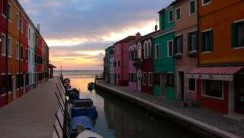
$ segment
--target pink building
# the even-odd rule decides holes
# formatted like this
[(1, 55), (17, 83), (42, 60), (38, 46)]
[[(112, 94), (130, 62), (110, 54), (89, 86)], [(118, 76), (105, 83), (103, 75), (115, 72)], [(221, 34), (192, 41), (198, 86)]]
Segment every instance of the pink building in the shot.
[(175, 4), (175, 32), (174, 51), (176, 71), (175, 74), (176, 82), (175, 80), (176, 86), (176, 92), (178, 100), (184, 101), (191, 102), (191, 103), (196, 101), (196, 80), (192, 78), (187, 78), (186, 74), (195, 67), (196, 67), (197, 63), (197, 30), (198, 32), (197, 23), (197, 0), (178, 0)]
[(114, 44), (114, 76), (115, 84), (117, 85), (124, 86), (128, 86), (129, 79), (129, 75), (128, 73), (129, 69), (128, 64), (129, 66), (129, 43), (135, 39), (137, 37), (135, 36), (129, 36), (119, 41)]
[(136, 91), (137, 90), (138, 92), (137, 85), (137, 75), (138, 65), (136, 64), (136, 60), (138, 60), (138, 47), (139, 42), (137, 41), (140, 37), (140, 34), (137, 34), (138, 37), (135, 40), (130, 43), (129, 44), (129, 61), (128, 65), (129, 69), (129, 81), (128, 90)]

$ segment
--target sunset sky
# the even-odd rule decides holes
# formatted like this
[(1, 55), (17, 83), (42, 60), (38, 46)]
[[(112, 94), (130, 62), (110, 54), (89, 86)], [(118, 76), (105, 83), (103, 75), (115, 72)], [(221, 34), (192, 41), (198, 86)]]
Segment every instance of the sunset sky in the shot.
[(41, 24), (41, 33), (46, 41), (50, 48), (50, 58), (51, 64), (54, 64), (59, 70), (61, 66), (65, 69), (70, 69), (93, 70), (102, 69), (103, 57), (105, 48), (112, 45), (117, 41), (124, 38), (129, 35), (134, 35), (139, 32), (144, 35), (153, 31), (158, 17), (158, 11), (167, 6), (172, 0), (94, 0), (18, 0), (21, 4), (35, 25), (36, 24)]

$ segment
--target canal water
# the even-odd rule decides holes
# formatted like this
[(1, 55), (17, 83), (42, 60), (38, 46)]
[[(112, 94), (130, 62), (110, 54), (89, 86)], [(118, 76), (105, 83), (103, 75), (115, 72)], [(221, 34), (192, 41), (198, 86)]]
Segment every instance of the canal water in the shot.
[(138, 106), (119, 98), (111, 96), (108, 94), (94, 91), (90, 92), (87, 89), (87, 84), (94, 81), (95, 74), (90, 74), (84, 73), (86, 74), (68, 74), (63, 76), (70, 78), (72, 87), (80, 89), (80, 98), (92, 98), (98, 112), (98, 117), (97, 117), (94, 131), (101, 135), (105, 138), (189, 138), (202, 137), (188, 129), (179, 125), (174, 122), (167, 119), (162, 118), (149, 112)]

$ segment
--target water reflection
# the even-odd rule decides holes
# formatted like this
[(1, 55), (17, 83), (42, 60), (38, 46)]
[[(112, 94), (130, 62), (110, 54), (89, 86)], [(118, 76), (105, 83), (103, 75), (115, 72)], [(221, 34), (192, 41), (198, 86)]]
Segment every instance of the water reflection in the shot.
[(81, 97), (87, 97), (92, 98), (96, 107), (98, 112), (98, 116), (94, 130), (105, 138), (180, 138), (199, 137), (198, 135), (185, 128), (180, 126), (173, 122), (166, 119), (159, 118), (155, 115), (150, 113), (142, 108), (130, 103), (126, 102), (125, 100), (116, 98), (104, 93), (100, 92), (95, 92), (94, 90), (91, 94), (87, 89), (87, 83), (94, 81), (94, 77), (74, 76), (68, 76), (71, 80), (71, 85), (81, 91)]

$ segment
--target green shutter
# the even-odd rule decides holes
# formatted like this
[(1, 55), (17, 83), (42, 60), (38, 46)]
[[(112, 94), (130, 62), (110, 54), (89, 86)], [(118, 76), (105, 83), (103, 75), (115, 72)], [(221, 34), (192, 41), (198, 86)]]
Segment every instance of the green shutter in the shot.
[(238, 47), (238, 24), (237, 23), (233, 23), (232, 26), (232, 46), (233, 48)]
[(191, 48), (191, 40), (190, 36), (191, 38), (191, 33), (188, 33), (187, 36), (187, 43), (188, 51), (189, 53), (192, 49)]
[(205, 50), (204, 43), (205, 45), (204, 41), (205, 43), (204, 37), (205, 39), (204, 34), (202, 31), (201, 36), (201, 48), (203, 53)]
[(180, 47), (180, 51), (183, 55), (183, 35), (181, 35), (180, 38), (181, 42), (180, 45), (181, 49)]
[(210, 49), (208, 50), (213, 51), (213, 49), (214, 43), (213, 42), (214, 40), (213, 36), (214, 38), (213, 34), (213, 30), (211, 30), (210, 33)]

